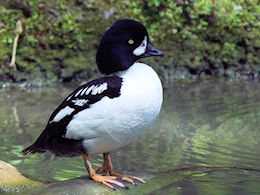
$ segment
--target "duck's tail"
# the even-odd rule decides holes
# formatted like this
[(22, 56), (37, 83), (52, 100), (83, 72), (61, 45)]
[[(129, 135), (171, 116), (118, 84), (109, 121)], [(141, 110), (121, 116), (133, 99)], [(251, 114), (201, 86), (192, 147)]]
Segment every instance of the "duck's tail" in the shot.
[(38, 153), (42, 153), (46, 151), (46, 149), (43, 149), (45, 148), (39, 146), (35, 143), (30, 146), (21, 151), (23, 154), (24, 155)]
[(22, 154), (23, 152), (23, 155), (38, 153), (42, 153), (46, 151), (45, 145), (44, 142), (45, 140), (42, 138), (44, 137), (43, 134), (44, 133), (42, 133), (35, 142), (36, 143), (34, 143), (30, 146), (21, 151)]
[(52, 153), (58, 156), (68, 156), (66, 157), (78, 156), (86, 153), (87, 152), (84, 148), (82, 144), (82, 140), (77, 140), (69, 139), (61, 137), (54, 137), (50, 140), (49, 137), (48, 133), (45, 129), (35, 142), (30, 146), (21, 151), (24, 155), (38, 153), (43, 153), (47, 151), (47, 150)]

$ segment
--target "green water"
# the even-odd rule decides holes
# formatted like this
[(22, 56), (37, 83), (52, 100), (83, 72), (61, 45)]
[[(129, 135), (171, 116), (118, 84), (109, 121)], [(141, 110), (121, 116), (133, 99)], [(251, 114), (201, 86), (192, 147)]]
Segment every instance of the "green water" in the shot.
[[(208, 81), (206, 82), (196, 82), (187, 84), (175, 83), (164, 88), (164, 102), (162, 111), (156, 123), (142, 135), (129, 145), (112, 152), (112, 160), (115, 171), (136, 175), (158, 176), (164, 173), (175, 175), (177, 179), (170, 184), (150, 193), (153, 194), (260, 194), (260, 82), (230, 82)], [(20, 151), (34, 141), (43, 129), (51, 113), (56, 107), (71, 91), (75, 86), (61, 86), (53, 88), (26, 90), (14, 88), (0, 90), (0, 159), (10, 163), (23, 173), (33, 179), (48, 182), (66, 180), (87, 174), (80, 157), (72, 158), (60, 158), (47, 153), (28, 156), (21, 156)], [(96, 168), (102, 163), (102, 155), (98, 155), (91, 158), (92, 165)]]

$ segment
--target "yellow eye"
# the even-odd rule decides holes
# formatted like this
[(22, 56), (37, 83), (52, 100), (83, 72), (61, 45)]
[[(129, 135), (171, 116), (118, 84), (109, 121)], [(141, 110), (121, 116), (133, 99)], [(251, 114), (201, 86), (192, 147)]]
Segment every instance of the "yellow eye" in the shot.
[(134, 42), (132, 39), (129, 39), (128, 42), (131, 46)]

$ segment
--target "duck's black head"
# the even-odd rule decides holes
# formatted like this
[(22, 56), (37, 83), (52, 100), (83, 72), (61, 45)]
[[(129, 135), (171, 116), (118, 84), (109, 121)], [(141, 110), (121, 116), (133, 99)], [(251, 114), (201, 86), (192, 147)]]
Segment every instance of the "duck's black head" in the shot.
[(98, 67), (101, 73), (106, 74), (110, 74), (119, 71), (125, 70), (129, 68), (133, 63), (139, 59), (144, 57), (155, 56), (162, 56), (163, 52), (159, 50), (154, 48), (149, 42), (149, 36), (147, 31), (144, 25), (139, 22), (133, 20), (127, 19), (123, 19), (115, 22), (104, 34), (101, 40), (99, 47), (97, 51), (96, 60)]

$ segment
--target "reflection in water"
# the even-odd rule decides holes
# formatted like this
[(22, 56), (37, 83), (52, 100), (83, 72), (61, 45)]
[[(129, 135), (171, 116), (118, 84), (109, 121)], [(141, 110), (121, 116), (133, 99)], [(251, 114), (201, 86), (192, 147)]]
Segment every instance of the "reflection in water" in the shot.
[[(213, 191), (217, 194), (240, 194), (259, 193), (260, 171), (260, 84), (248, 82), (210, 82), (205, 82), (185, 84), (177, 83), (166, 88), (163, 108), (160, 117), (152, 127), (131, 144), (112, 153), (113, 164), (116, 170), (132, 174), (147, 173), (171, 172), (183, 177), (178, 181), (153, 193), (172, 194), (205, 194)], [(1, 90), (0, 95), (0, 148), (1, 160), (7, 161), (15, 166), (24, 173), (35, 179), (44, 181), (63, 180), (86, 174), (80, 158), (59, 158), (48, 153), (40, 155), (33, 155), (24, 157), (19, 153), (24, 147), (32, 143), (41, 132), (51, 113), (56, 107), (72, 90), (68, 87), (38, 89), (30, 91), (22, 91), (18, 89)], [(98, 155), (92, 157), (93, 166), (98, 167), (102, 162), (102, 156)]]

